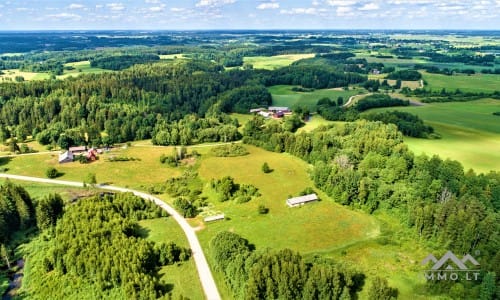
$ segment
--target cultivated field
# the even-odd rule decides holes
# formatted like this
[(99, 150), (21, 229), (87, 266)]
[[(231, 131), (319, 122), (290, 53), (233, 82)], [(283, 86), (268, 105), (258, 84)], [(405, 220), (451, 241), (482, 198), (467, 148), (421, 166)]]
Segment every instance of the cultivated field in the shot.
[(500, 125), (500, 117), (491, 114), (500, 110), (500, 100), (486, 99), (476, 101), (464, 102), (434, 103), (418, 106), (376, 109), (370, 111), (393, 110), (406, 111), (417, 115), (429, 124), (434, 127), (435, 131), (441, 135), (442, 139), (420, 139), (405, 137), (405, 141), (416, 154), (425, 153), (432, 155), (436, 154), (444, 158), (448, 158), (460, 161), (466, 169), (471, 168), (481, 172), (487, 172), (491, 170), (500, 170)]
[(289, 54), (287, 55), (266, 56), (244, 57), (244, 63), (253, 65), (253, 69), (268, 69), (270, 70), (282, 67), (287, 66), (296, 61), (301, 59), (310, 58), (314, 57), (315, 54)]
[(363, 93), (364, 89), (358, 89), (346, 91), (342, 89), (323, 89), (315, 90), (312, 92), (297, 92), (290, 90), (295, 86), (283, 85), (278, 85), (267, 88), (272, 95), (273, 99), (273, 105), (278, 106), (287, 106), (292, 108), (296, 105), (306, 106), (312, 111), (316, 111), (316, 104), (319, 99), (326, 97), (330, 98), (332, 100), (336, 101), (338, 97), (342, 97), (345, 103), (347, 102), (350, 96)]
[(5, 74), (1, 75), (0, 76), (0, 81), (2, 81), (9, 80), (14, 81), (17, 76), (20, 76), (24, 78), (24, 80), (28, 81), (33, 80), (37, 80), (50, 79), (50, 74), (46, 73), (24, 72), (17, 69), (8, 69), (10, 70), (5, 70), (1, 71)]
[(475, 93), (483, 92), (488, 93), (496, 91), (500, 91), (500, 75), (488, 74), (480, 74), (470, 75), (470, 76), (462, 74), (450, 76), (438, 74), (433, 74), (425, 72), (422, 72), (424, 80), (426, 81), (426, 88), (429, 88), (433, 90), (441, 90), (444, 88), (448, 91), (454, 91), (459, 88), (463, 92), (477, 92)]

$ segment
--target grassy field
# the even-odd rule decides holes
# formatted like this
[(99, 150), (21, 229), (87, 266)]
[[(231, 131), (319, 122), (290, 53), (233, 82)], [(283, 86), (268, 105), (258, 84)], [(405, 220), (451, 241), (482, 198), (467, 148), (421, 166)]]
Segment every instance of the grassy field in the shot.
[[(62, 164), (58, 164), (58, 152), (53, 153), (27, 156), (20, 156), (12, 158), (5, 167), (9, 169), (8, 173), (23, 175), (28, 175), (41, 177), (45, 177), (45, 172), (48, 167), (54, 167), (63, 174), (60, 179), (67, 180), (82, 181), (88, 173), (95, 173), (99, 183), (108, 182), (108, 183), (140, 189), (147, 185), (163, 181), (170, 177), (180, 175), (180, 170), (169, 168), (159, 163), (159, 157), (163, 154), (171, 154), (173, 148), (165, 147), (152, 147), (150, 142), (140, 142), (147, 147), (133, 146), (125, 149), (121, 148), (116, 148), (111, 151), (100, 156), (100, 160), (87, 164), (81, 164), (77, 162)], [(135, 161), (121, 162), (109, 162), (105, 159), (112, 156), (123, 156), (135, 158)]]
[(297, 92), (290, 90), (295, 86), (281, 85), (277, 85), (267, 88), (272, 95), (273, 101), (273, 105), (278, 106), (285, 106), (292, 107), (295, 105), (300, 105), (308, 107), (312, 111), (316, 111), (316, 104), (319, 99), (326, 97), (336, 101), (338, 97), (343, 97), (345, 104), (350, 96), (362, 93), (365, 90), (359, 89), (346, 91), (342, 89), (321, 89), (310, 92)]
[(178, 54), (173, 54), (163, 55), (159, 55), (160, 59), (163, 60), (170, 60), (175, 59), (186, 58), (184, 54), (180, 53)]
[[(192, 257), (189, 261), (173, 265), (162, 267), (159, 273), (161, 276), (160, 281), (173, 286), (172, 297), (174, 299), (180, 299), (181, 295), (190, 299), (203, 299), (204, 295), (198, 276), (193, 258)], [(160, 218), (162, 219), (141, 220), (139, 223), (145, 233), (146, 238), (156, 242), (162, 242), (164, 243), (173, 242), (182, 247), (190, 247), (182, 230), (172, 218)]]
[(443, 137), (439, 139), (420, 139), (405, 137), (405, 141), (416, 154), (424, 153), (431, 155), (437, 154), (444, 158), (448, 158), (460, 161), (466, 169), (471, 168), (481, 172), (487, 172), (491, 170), (500, 170), (500, 125), (500, 117), (492, 115), (492, 112), (500, 111), (500, 100), (485, 99), (470, 102), (440, 103), (435, 103), (418, 106), (379, 109), (370, 111), (393, 110), (406, 111), (417, 115), (431, 125)]
[(296, 61), (302, 59), (314, 57), (315, 54), (290, 54), (286, 55), (266, 56), (244, 57), (244, 63), (252, 64), (254, 69), (268, 69), (270, 70), (282, 67), (287, 66)]
[(423, 77), (427, 84), (426, 87), (435, 90), (441, 90), (444, 88), (448, 91), (455, 91), (457, 88), (464, 92), (492, 92), (500, 90), (500, 75), (488, 74), (478, 74), (469, 76), (460, 74), (451, 76), (422, 72)]
[(1, 71), (5, 74), (1, 75), (0, 76), (0, 81), (10, 80), (13, 81), (15, 80), (15, 77), (19, 76), (23, 77), (25, 81), (49, 79), (50, 75), (46, 73), (24, 72), (17, 69), (8, 69), (10, 70), (5, 70)]
[(107, 70), (99, 68), (95, 68), (90, 66), (90, 61), (81, 61), (79, 62), (68, 63), (64, 65), (66, 66), (70, 66), (74, 68), (73, 70), (64, 70), (64, 74), (60, 76), (57, 76), (58, 79), (62, 79), (66, 78), (70, 76), (78, 76), (82, 74), (92, 73), (96, 73), (111, 72), (110, 70)]

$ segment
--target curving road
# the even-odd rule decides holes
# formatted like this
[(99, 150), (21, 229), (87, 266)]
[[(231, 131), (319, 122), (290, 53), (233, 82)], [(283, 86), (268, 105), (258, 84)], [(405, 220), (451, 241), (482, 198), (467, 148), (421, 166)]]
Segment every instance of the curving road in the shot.
[[(180, 226), (184, 232), (188, 240), (192, 252), (199, 276), (205, 295), (208, 300), (219, 300), (221, 298), (204, 254), (194, 230), (180, 214), (173, 208), (160, 199), (149, 194), (130, 189), (113, 186), (101, 185), (94, 186), (97, 188), (121, 192), (130, 192), (146, 200), (151, 201), (169, 213)], [(68, 186), (83, 187), (83, 183), (79, 182), (58, 180), (49, 179), (0, 173), (0, 178), (7, 178), (19, 180), (64, 185)]]

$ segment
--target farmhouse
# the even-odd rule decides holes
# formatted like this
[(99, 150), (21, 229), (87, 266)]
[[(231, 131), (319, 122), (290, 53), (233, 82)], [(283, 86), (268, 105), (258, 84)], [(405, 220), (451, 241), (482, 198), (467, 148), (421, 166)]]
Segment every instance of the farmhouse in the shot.
[(72, 153), (69, 151), (65, 151), (65, 152), (59, 155), (59, 160), (57, 161), (61, 164), (63, 163), (72, 162), (73, 160), (73, 153)]
[(270, 111), (274, 113), (280, 112), (287, 113), (292, 111), (287, 107), (278, 107), (270, 106), (268, 109), (268, 111)]
[(74, 155), (79, 155), (85, 153), (87, 151), (86, 146), (78, 146), (76, 147), (69, 147), (68, 151), (72, 153)]
[(303, 205), (310, 202), (317, 201), (319, 200), (318, 196), (315, 193), (302, 196), (287, 199), (286, 202), (289, 207), (294, 207), (298, 206)]
[(210, 222), (214, 221), (223, 220), (225, 218), (224, 214), (219, 214), (217, 215), (206, 217), (204, 219), (205, 222)]

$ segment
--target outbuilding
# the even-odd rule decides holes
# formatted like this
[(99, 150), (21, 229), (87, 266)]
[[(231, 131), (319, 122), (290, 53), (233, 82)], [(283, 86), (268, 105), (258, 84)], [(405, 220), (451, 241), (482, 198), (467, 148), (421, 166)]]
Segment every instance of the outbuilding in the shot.
[(74, 157), (72, 152), (68, 151), (65, 151), (65, 152), (59, 155), (59, 159), (58, 161), (60, 164), (70, 162), (72, 162)]
[(290, 207), (294, 207), (302, 205), (319, 200), (318, 196), (314, 193), (312, 194), (310, 194), (302, 196), (291, 198), (290, 198), (286, 200), (286, 204)]

